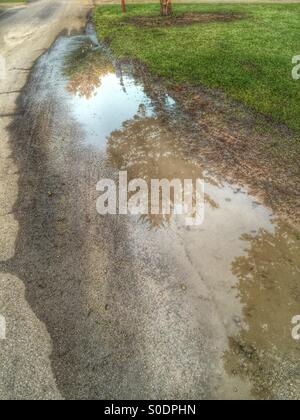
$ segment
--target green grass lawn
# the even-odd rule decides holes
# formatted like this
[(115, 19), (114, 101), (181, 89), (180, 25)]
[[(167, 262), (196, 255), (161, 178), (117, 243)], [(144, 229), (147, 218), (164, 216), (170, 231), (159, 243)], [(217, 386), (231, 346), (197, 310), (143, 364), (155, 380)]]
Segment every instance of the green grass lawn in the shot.
[[(272, 116), (276, 121), (285, 123), (290, 127), (300, 132), (300, 81), (292, 80), (292, 57), (300, 54), (300, 4), (226, 4), (188, 4), (174, 6), (174, 12), (178, 14), (191, 11), (202, 12), (226, 12), (245, 13), (245, 19), (230, 22), (198, 24), (184, 27), (138, 27), (126, 22), (126, 17), (122, 17), (119, 6), (99, 6), (94, 9), (94, 21), (99, 38), (109, 40), (112, 51), (119, 58), (135, 58), (145, 63), (152, 72), (178, 83), (188, 82), (213, 88), (220, 88), (234, 98), (246, 104), (254, 110)], [(155, 15), (159, 15), (159, 4), (152, 5), (128, 5), (127, 17)]]

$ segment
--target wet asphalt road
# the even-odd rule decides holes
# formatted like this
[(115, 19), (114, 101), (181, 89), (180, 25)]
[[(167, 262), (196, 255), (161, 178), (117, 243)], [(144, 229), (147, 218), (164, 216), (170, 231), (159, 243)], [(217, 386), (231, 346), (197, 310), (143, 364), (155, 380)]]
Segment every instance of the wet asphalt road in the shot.
[[(161, 104), (165, 93), (148, 92), (140, 80), (125, 81), (128, 96), (133, 82), (133, 96), (145, 92), (155, 112), (149, 115), (139, 109), (136, 116), (114, 131), (99, 148), (93, 133), (106, 127), (105, 110), (95, 101), (107, 102), (115, 114), (122, 97), (114, 90), (115, 100), (105, 96), (105, 86), (119, 87), (120, 72), (109, 67), (100, 70), (101, 85), (92, 86), (95, 96), (94, 105), (81, 75), (71, 84), (64, 72), (64, 62), (71, 50), (81, 49), (90, 36), (61, 36), (36, 63), (22, 92), (1, 104), (6, 113), (14, 114), (13, 118), (2, 118), (3, 130), (8, 140), (2, 143), (1, 195), (6, 203), (1, 214), (2, 238), (0, 267), (1, 275), (0, 312), (7, 319), (7, 340), (0, 342), (0, 398), (43, 399), (126, 399), (289, 398), (299, 396), (299, 374), (296, 343), (291, 340), (288, 324), (297, 310), (297, 274), (299, 270), (299, 244), (291, 232), (243, 190), (204, 174), (208, 170), (193, 158), (199, 139), (185, 132), (184, 120), (178, 127)], [(204, 225), (197, 229), (188, 229), (176, 223), (157, 225), (157, 221), (121, 216), (99, 216), (96, 211), (96, 183), (103, 178), (116, 178), (119, 170), (128, 170), (130, 177), (191, 177), (197, 175), (206, 178), (208, 201)], [(69, 27), (68, 32), (85, 25), (87, 8), (82, 9), (82, 2), (74, 2), (72, 10), (64, 8), (66, 2), (43, 2), (32, 12), (26, 10), (27, 24), (39, 22), (50, 35), (45, 43), (52, 43), (58, 14), (62, 12), (60, 26)], [(15, 35), (6, 39), (7, 56), (17, 48), (26, 50)], [(4, 86), (12, 90), (22, 87), (25, 79), (22, 71)], [(13, 64), (12, 68), (30, 68), (30, 56), (28, 62)], [(17, 13), (19, 25), (25, 20)], [(255, 290), (261, 290), (259, 299)]]

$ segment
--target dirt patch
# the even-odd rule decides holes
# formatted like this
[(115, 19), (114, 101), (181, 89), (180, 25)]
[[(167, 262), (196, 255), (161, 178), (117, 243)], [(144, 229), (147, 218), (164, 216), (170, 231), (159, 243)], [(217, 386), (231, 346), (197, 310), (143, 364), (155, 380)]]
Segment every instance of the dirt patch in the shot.
[(171, 15), (170, 17), (152, 16), (138, 16), (126, 18), (126, 22), (133, 24), (140, 27), (158, 27), (181, 26), (185, 26), (197, 24), (202, 24), (218, 22), (230, 22), (242, 19), (246, 16), (242, 14), (232, 13), (203, 13), (191, 12), (178, 15)]

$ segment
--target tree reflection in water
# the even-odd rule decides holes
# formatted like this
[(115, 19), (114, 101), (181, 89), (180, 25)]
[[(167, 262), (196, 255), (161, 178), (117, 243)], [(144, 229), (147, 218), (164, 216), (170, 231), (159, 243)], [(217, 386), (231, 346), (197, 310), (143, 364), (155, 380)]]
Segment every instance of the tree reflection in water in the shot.
[[(107, 144), (107, 154), (113, 169), (128, 171), (128, 181), (139, 178), (146, 180), (150, 192), (151, 179), (166, 179), (170, 180), (179, 179), (183, 184), (184, 179), (192, 180), (195, 186), (197, 178), (203, 179), (203, 169), (193, 158), (190, 154), (186, 156), (187, 148), (182, 135), (168, 125), (166, 115), (158, 118), (158, 114), (164, 113), (166, 105), (163, 98), (156, 98), (155, 105), (158, 109), (156, 117), (148, 117), (145, 105), (141, 103), (135, 118), (124, 122), (121, 130), (115, 131), (109, 136)], [(121, 86), (125, 89), (122, 83), (122, 72), (117, 72), (107, 55), (101, 48), (96, 48), (91, 41), (86, 41), (66, 58), (64, 72), (69, 80), (67, 88), (71, 94), (89, 99), (98, 93), (104, 76), (110, 73), (118, 75)], [(166, 215), (144, 215), (140, 218), (152, 228), (158, 228), (168, 225), (172, 218), (172, 214)], [(174, 203), (174, 191), (171, 191), (171, 207)], [(145, 92), (148, 98), (153, 98), (153, 92)], [(213, 206), (218, 206), (207, 197), (207, 201)], [(194, 191), (194, 205), (196, 196)], [(188, 150), (192, 150), (189, 146)]]
[[(251, 381), (254, 398), (271, 398), (280, 396), (284, 398), (300, 397), (300, 383), (299, 344), (291, 338), (291, 319), (300, 313), (300, 239), (282, 223), (277, 223), (274, 228), (274, 234), (263, 229), (256, 235), (245, 235), (241, 238), (248, 246), (247, 253), (235, 259), (232, 264), (232, 271), (238, 280), (237, 288), (238, 296), (243, 306), (243, 319), (239, 320), (240, 332), (235, 336), (229, 337), (229, 349), (224, 355), (225, 367), (229, 373)], [(123, 123), (122, 129), (111, 133), (107, 141), (107, 154), (108, 164), (118, 171), (128, 171), (128, 181), (139, 178), (147, 182), (150, 191), (151, 179), (185, 180), (205, 179), (210, 184), (217, 185), (216, 181), (205, 174), (202, 165), (195, 159), (195, 155), (201, 155), (199, 142), (189, 139), (178, 121), (171, 127), (166, 116), (157, 111), (156, 117), (146, 117), (145, 106), (141, 105), (138, 114), (132, 119)], [(101, 50), (96, 51), (90, 41), (71, 54), (66, 63), (65, 72), (69, 79), (68, 89), (70, 93), (90, 99), (101, 84), (101, 77), (115, 71), (110, 61)], [(141, 220), (147, 224), (151, 230), (169, 226), (173, 215), (148, 215), (141, 216)], [(218, 206), (210, 197), (206, 196), (206, 200), (213, 209)], [(151, 92), (146, 92), (148, 97), (153, 98)]]
[(64, 73), (69, 80), (67, 88), (68, 92), (75, 95), (89, 99), (96, 94), (97, 90), (101, 85), (101, 78), (107, 74), (114, 72), (114, 68), (111, 62), (107, 56), (99, 47), (97, 48), (89, 41), (86, 42), (69, 55), (66, 60), (64, 69)]
[[(191, 179), (195, 185), (196, 179), (204, 179), (203, 169), (197, 161), (192, 157), (185, 154), (184, 140), (176, 135), (176, 133), (158, 117), (154, 118), (144, 118), (142, 110), (140, 114), (134, 119), (123, 124), (122, 130), (113, 132), (109, 138), (107, 144), (107, 154), (110, 164), (119, 171), (128, 171), (128, 181), (139, 178), (147, 181), (149, 192), (152, 179), (167, 179), (170, 181), (176, 179), (183, 181), (186, 179)], [(158, 229), (170, 224), (173, 215), (149, 215), (141, 215), (141, 220), (148, 224), (150, 228)], [(218, 206), (206, 196), (206, 200), (214, 207)], [(171, 194), (171, 204), (175, 196)], [(209, 183), (216, 183), (210, 178)]]
[[(230, 373), (251, 381), (253, 395), (257, 398), (283, 398), (300, 397), (300, 382), (299, 343), (293, 340), (291, 334), (292, 326), (291, 321), (294, 316), (300, 313), (300, 238), (283, 223), (278, 223), (275, 227), (275, 234), (262, 230), (255, 236), (244, 235), (242, 239), (249, 245), (247, 255), (236, 258), (232, 265), (232, 270), (239, 280), (237, 286), (238, 296), (244, 308), (243, 313), (244, 318), (240, 333), (236, 336), (229, 339), (230, 350), (224, 356), (226, 367)], [(289, 395), (282, 395), (281, 385), (288, 390)]]

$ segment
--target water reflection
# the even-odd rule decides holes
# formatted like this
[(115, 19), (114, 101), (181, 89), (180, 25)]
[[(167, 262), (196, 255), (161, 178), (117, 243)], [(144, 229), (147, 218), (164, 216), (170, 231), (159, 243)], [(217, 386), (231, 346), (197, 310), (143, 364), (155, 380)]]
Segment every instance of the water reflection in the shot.
[[(236, 288), (240, 300), (243, 306), (243, 316), (240, 333), (229, 338), (230, 349), (225, 355), (225, 364), (228, 371), (245, 379), (250, 379), (252, 383), (252, 391), (255, 397), (262, 398), (271, 398), (280, 395), (284, 398), (300, 396), (300, 377), (299, 344), (291, 338), (291, 320), (300, 310), (300, 238), (283, 223), (277, 222), (274, 233), (261, 229), (257, 235), (243, 235), (242, 239), (247, 246), (247, 251), (246, 255), (238, 257), (232, 262), (232, 271), (239, 281)], [(286, 389), (283, 395), (281, 389), (284, 385)]]
[(91, 41), (87, 40), (79, 42), (79, 46), (66, 57), (64, 68), (64, 73), (67, 77), (69, 81), (67, 87), (68, 92), (72, 94), (89, 100), (93, 96), (97, 95), (97, 90), (101, 85), (101, 78), (107, 74), (114, 72), (114, 67), (106, 55), (102, 53), (101, 49)]
[[(105, 149), (111, 166), (119, 171), (124, 170), (128, 172), (128, 180), (140, 178), (146, 180), (150, 192), (151, 180), (156, 179), (181, 180), (192, 180), (196, 185), (196, 180), (204, 177), (202, 169), (198, 164), (189, 158), (184, 158), (183, 139), (174, 132), (159, 115), (162, 110), (171, 115), (176, 109), (176, 102), (167, 95), (162, 95), (159, 99), (153, 98), (152, 92), (147, 93), (143, 84), (131, 75), (126, 68), (115, 69), (110, 58), (105, 50), (91, 41), (81, 42), (65, 60), (65, 74), (68, 78), (67, 91), (72, 94), (71, 101), (71, 107), (73, 114), (85, 132), (85, 142), (98, 148)], [(151, 229), (169, 225), (173, 218), (172, 215), (163, 215), (142, 216), (141, 218)], [(171, 213), (174, 213), (174, 190), (171, 190)], [(194, 207), (196, 203), (196, 190), (193, 194)], [(207, 197), (212, 206), (217, 205)]]
[[(158, 117), (152, 118), (136, 117), (136, 118), (123, 124), (122, 130), (116, 131), (112, 133), (107, 142), (107, 155), (110, 165), (119, 171), (128, 171), (128, 180), (140, 178), (146, 181), (150, 191), (151, 179), (166, 179), (170, 181), (176, 179), (183, 181), (190, 178), (195, 183), (198, 178), (203, 179), (204, 175), (203, 170), (199, 163), (188, 157), (184, 156), (183, 140), (176, 137), (175, 133)], [(156, 228), (165, 227), (169, 225), (173, 217), (172, 215), (150, 215), (142, 215), (141, 219), (148, 224), (150, 228)], [(207, 201), (213, 206), (217, 207), (217, 205), (213, 200), (206, 196)], [(212, 178), (209, 182), (213, 183), (215, 182)], [(171, 201), (175, 198), (171, 194)]]
[(138, 115), (148, 116), (152, 115), (153, 111), (149, 100), (144, 93), (142, 87), (136, 85), (131, 77), (124, 76), (122, 84), (120, 78), (114, 73), (109, 73), (101, 77), (100, 82), (101, 84), (94, 96), (88, 100), (84, 98), (77, 96), (73, 98), (72, 103), (75, 117), (85, 129), (87, 143), (94, 145), (99, 148), (105, 148), (107, 137), (115, 130), (120, 129), (125, 121), (130, 120)]
[[(176, 104), (165, 95), (160, 102), (161, 113), (151, 93), (147, 93), (145, 87), (128, 73), (115, 71), (108, 57), (92, 43), (84, 49), (76, 52), (72, 59), (73, 67), (68, 74), (67, 91), (72, 95), (70, 101), (72, 113), (83, 129), (86, 143), (105, 150), (107, 165), (117, 171), (128, 171), (128, 181), (138, 178), (145, 179), (149, 186), (152, 179), (206, 179), (206, 211), (205, 222), (200, 230), (180, 230), (180, 235), (172, 237), (172, 243), (167, 250), (169, 228), (174, 219), (171, 215), (148, 215), (141, 218), (143, 224), (135, 225), (133, 231), (136, 236), (142, 225), (142, 242), (146, 242), (153, 233), (159, 240), (154, 252), (160, 255), (162, 251), (169, 255), (176, 247), (174, 260), (183, 267), (182, 278), (191, 283), (198, 298), (195, 311), (205, 317), (213, 319), (215, 328), (210, 331), (221, 358), (223, 354), (224, 366), (230, 376), (251, 382), (253, 396), (258, 398), (287, 397), (299, 396), (300, 373), (298, 358), (299, 346), (291, 337), (291, 318), (300, 312), (300, 240), (286, 225), (273, 221), (269, 211), (239, 188), (220, 182), (208, 175), (195, 156), (202, 154), (198, 139), (185, 133), (179, 120), (169, 118)], [(146, 226), (155, 232), (150, 233), (143, 230)]]
[(130, 120), (138, 115), (146, 117), (154, 115), (154, 110), (150, 100), (145, 93), (142, 85), (137, 82), (130, 74), (116, 71), (110, 59), (105, 51), (100, 47), (96, 47), (92, 42), (86, 41), (74, 50), (68, 57), (65, 64), (65, 74), (68, 78), (67, 91), (72, 94), (71, 105), (74, 115), (77, 120), (85, 129), (87, 143), (101, 148), (105, 147), (107, 137), (115, 130), (119, 130), (125, 121)]

